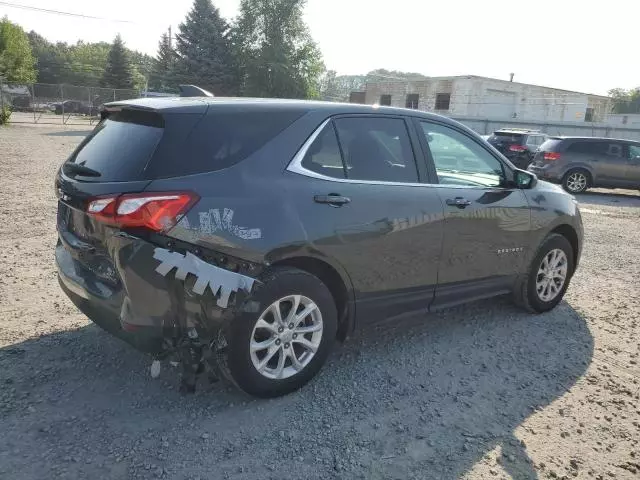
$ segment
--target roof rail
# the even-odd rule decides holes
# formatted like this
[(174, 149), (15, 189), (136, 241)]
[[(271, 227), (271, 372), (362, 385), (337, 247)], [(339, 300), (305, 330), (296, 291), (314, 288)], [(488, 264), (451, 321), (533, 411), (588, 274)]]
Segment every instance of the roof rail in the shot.
[(193, 85), (179, 85), (180, 97), (214, 97), (214, 94), (197, 86)]
[(540, 130), (535, 129), (523, 128), (514, 128), (507, 127), (496, 130), (499, 131), (520, 132), (533, 132), (540, 133)]

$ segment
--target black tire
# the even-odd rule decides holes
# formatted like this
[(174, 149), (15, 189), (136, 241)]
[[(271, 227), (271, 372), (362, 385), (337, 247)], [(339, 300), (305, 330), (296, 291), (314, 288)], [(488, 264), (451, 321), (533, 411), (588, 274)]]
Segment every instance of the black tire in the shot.
[[(562, 186), (564, 190), (572, 194), (577, 194), (582, 193), (588, 189), (591, 185), (591, 176), (589, 172), (584, 169), (577, 168), (568, 171), (564, 176), (562, 180)], [(572, 181), (576, 175), (577, 176), (584, 178), (584, 183), (578, 188), (571, 186), (576, 184)]]
[[(531, 312), (542, 313), (553, 309), (562, 299), (568, 287), (575, 269), (573, 248), (567, 238), (559, 234), (550, 234), (542, 243), (527, 270), (519, 279), (514, 289), (514, 299), (515, 303)], [(539, 296), (536, 290), (536, 282), (539, 268), (545, 256), (554, 249), (560, 249), (565, 253), (567, 260), (567, 273), (565, 281), (557, 296), (549, 301), (543, 301)]]
[[(299, 389), (317, 374), (328, 357), (336, 336), (338, 320), (337, 311), (333, 297), (325, 284), (312, 274), (293, 268), (284, 267), (271, 269), (259, 279), (261, 283), (257, 285), (249, 298), (243, 304), (255, 306), (251, 308), (242, 308), (231, 322), (226, 333), (227, 347), (223, 353), (224, 370), (237, 387), (249, 394), (265, 398), (281, 396)], [(310, 299), (317, 305), (322, 317), (322, 336), (317, 351), (306, 366), (296, 374), (284, 379), (273, 379), (263, 376), (253, 364), (249, 347), (254, 327), (263, 312), (276, 301), (290, 295), (302, 295)]]

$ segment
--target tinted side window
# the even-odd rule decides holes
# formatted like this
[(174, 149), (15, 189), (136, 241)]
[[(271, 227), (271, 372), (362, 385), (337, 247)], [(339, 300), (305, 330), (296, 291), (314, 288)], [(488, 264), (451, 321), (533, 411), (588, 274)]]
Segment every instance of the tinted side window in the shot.
[(575, 142), (567, 147), (567, 152), (578, 153), (582, 153), (591, 154), (598, 153), (598, 142)]
[(308, 170), (327, 176), (337, 178), (345, 178), (345, 173), (343, 165), (342, 158), (334, 128), (333, 124), (329, 122), (311, 145), (302, 162), (302, 166)]
[(300, 117), (305, 112), (293, 111), (235, 111), (221, 110), (209, 113), (197, 124), (186, 140), (180, 142), (181, 154), (170, 158), (164, 155), (152, 159), (150, 166), (150, 178), (167, 177), (215, 171), (229, 167), (242, 161), (257, 151)]
[(421, 122), (422, 129), (428, 144), (435, 166), (440, 184), (463, 185), (481, 187), (496, 187), (503, 184), (505, 178), (502, 163), (494, 157), (490, 153), (469, 137), (451, 128), (426, 122)]
[(369, 117), (338, 118), (335, 123), (345, 160), (348, 179), (413, 183), (418, 183), (418, 177), (413, 150), (404, 120), (395, 118)]
[(630, 158), (634, 159), (636, 158), (640, 158), (640, 146), (636, 145), (629, 145), (629, 154)]
[(623, 156), (624, 147), (620, 144), (614, 143), (610, 143), (606, 145), (605, 155), (612, 157), (617, 157), (619, 158)]

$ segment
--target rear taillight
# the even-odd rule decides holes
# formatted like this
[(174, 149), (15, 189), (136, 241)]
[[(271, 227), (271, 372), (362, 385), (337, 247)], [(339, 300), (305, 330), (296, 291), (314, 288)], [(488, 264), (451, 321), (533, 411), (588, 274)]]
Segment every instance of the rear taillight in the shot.
[(514, 144), (509, 147), (509, 150), (513, 152), (522, 152), (526, 151), (526, 147), (525, 147), (521, 145)]
[(554, 152), (545, 152), (543, 156), (543, 159), (546, 161), (555, 161), (560, 159), (560, 153)]
[(101, 197), (90, 200), (87, 206), (87, 213), (102, 222), (123, 228), (145, 228), (158, 232), (163, 232), (173, 227), (188, 210), (200, 198), (192, 192), (164, 192), (158, 193), (124, 194), (119, 196)]

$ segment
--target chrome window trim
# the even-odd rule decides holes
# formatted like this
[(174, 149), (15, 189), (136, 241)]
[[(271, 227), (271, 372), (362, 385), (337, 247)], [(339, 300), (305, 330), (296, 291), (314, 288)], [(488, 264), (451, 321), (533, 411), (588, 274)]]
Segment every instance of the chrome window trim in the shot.
[(338, 183), (397, 186), (414, 187), (430, 187), (445, 188), (468, 189), (475, 189), (482, 188), (498, 190), (505, 190), (505, 187), (485, 187), (466, 185), (456, 185), (435, 183), (419, 183), (379, 181), (338, 178), (326, 176), (307, 169), (302, 166), (302, 162), (310, 147), (324, 129), (333, 119), (329, 118), (317, 127), (298, 151), (285, 170), (301, 175), (321, 180)]
[(436, 186), (437, 184), (414, 183), (406, 182), (395, 182), (381, 181), (363, 180), (340, 178), (331, 177), (320, 174), (307, 169), (302, 166), (302, 162), (310, 147), (323, 130), (333, 119), (329, 118), (322, 123), (311, 135), (298, 151), (287, 167), (286, 170), (294, 173), (322, 180), (338, 183), (364, 184), (373, 185), (408, 186)]

